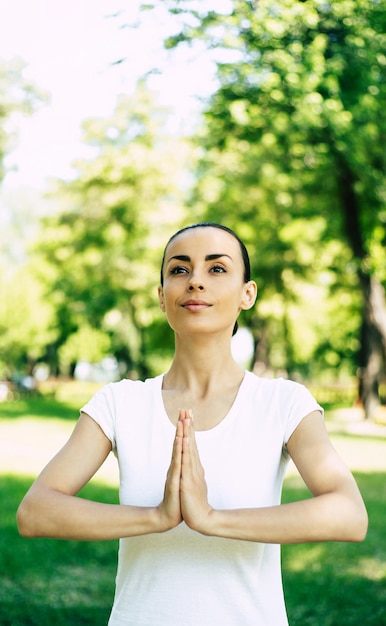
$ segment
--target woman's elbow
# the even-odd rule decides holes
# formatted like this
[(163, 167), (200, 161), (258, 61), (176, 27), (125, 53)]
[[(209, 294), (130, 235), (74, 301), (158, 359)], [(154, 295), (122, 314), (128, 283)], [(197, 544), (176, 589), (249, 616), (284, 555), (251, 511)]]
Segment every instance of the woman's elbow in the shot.
[(345, 525), (341, 528), (344, 535), (343, 540), (351, 542), (362, 542), (366, 539), (368, 528), (368, 514), (364, 503), (361, 498), (360, 501), (357, 500), (351, 503), (351, 507), (348, 507)]
[(19, 506), (17, 510), (16, 517), (16, 521), (19, 534), (23, 537), (27, 537), (31, 536), (29, 530), (28, 517), (25, 512), (24, 501)]
[(351, 542), (362, 542), (366, 539), (368, 528), (368, 515), (364, 503), (359, 509), (353, 518), (351, 531), (352, 535)]
[(19, 534), (23, 537), (27, 538), (31, 538), (39, 536), (36, 525), (36, 520), (37, 518), (36, 513), (28, 495), (22, 500), (22, 501), (17, 510), (16, 517), (16, 521)]

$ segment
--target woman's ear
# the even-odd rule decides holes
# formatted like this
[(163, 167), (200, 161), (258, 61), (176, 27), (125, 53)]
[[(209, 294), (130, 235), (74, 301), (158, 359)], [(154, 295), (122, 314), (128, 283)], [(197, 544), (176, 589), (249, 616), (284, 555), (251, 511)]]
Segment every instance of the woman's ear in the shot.
[(164, 295), (162, 286), (160, 285), (158, 288), (158, 295), (160, 307), (163, 312), (165, 312), (164, 299)]
[(243, 295), (241, 305), (241, 310), (247, 310), (251, 309), (254, 305), (256, 300), (257, 294), (257, 284), (251, 280), (244, 284), (243, 289)]

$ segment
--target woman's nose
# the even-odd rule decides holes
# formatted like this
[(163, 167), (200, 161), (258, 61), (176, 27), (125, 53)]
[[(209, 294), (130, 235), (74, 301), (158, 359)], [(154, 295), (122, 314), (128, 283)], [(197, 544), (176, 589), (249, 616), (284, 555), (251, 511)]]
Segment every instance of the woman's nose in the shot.
[(192, 292), (192, 291), (197, 290), (202, 291), (204, 290), (204, 286), (201, 282), (193, 280), (191, 280), (188, 287), (188, 290)]

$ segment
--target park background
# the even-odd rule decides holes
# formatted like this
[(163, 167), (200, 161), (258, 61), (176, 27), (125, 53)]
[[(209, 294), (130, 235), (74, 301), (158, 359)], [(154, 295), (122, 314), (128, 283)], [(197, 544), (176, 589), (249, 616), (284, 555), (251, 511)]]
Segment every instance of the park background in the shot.
[[(386, 338), (386, 197), (385, 178), (386, 6), (382, 0), (296, 1), (167, 1), (160, 3), (85, 1), (0, 3), (0, 472), (2, 510), (0, 624), (105, 624), (113, 592), (116, 546), (21, 539), (17, 534), (14, 517), (17, 504), (33, 478), (70, 433), (79, 407), (101, 384), (115, 378), (152, 376), (166, 369), (173, 349), (173, 338), (157, 305), (159, 265), (165, 240), (180, 227), (196, 221), (218, 221), (235, 229), (247, 244), (260, 297), (253, 311), (243, 314), (233, 350), (242, 364), (263, 376), (285, 376), (306, 383), (326, 409), (326, 419), (333, 441), (356, 475), (370, 513), (370, 531), (365, 544), (288, 547), (283, 550), (284, 579), (291, 625), (386, 624), (386, 559), (385, 536), (386, 503), (385, 364)], [(86, 496), (116, 501), (116, 468), (112, 462), (86, 491)], [(285, 500), (307, 494), (294, 472), (290, 470), (284, 494)]]

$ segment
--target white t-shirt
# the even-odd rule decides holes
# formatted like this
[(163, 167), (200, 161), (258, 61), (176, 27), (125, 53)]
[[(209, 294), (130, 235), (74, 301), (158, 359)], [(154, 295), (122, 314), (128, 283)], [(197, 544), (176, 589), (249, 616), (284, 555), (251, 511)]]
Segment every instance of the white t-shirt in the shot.
[[(109, 626), (287, 626), (281, 578), (280, 546), (205, 536), (191, 530), (182, 523), (171, 531), (121, 539), (120, 544), (115, 598)], [(283, 479), (289, 456), (284, 446), (302, 419), (312, 411), (321, 409), (305, 386), (283, 379), (267, 380), (246, 372), (235, 400), (227, 416), (214, 428), (196, 433), (197, 444), (208, 487), (208, 502), (216, 509), (228, 509), (273, 506), (280, 503)], [(110, 440), (119, 463), (120, 473), (120, 503), (138, 506), (156, 506), (162, 501), (166, 475), (170, 462), (175, 430), (166, 413), (162, 399), (162, 375), (144, 382), (125, 380), (104, 386), (82, 409), (96, 421)]]

